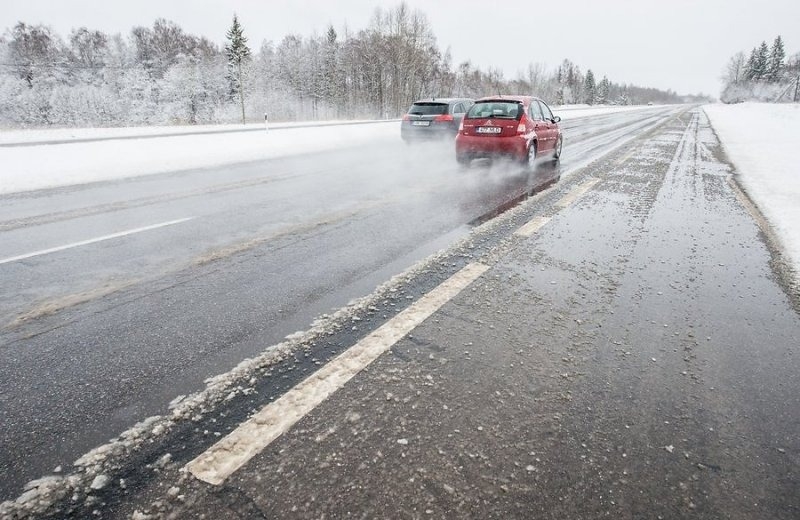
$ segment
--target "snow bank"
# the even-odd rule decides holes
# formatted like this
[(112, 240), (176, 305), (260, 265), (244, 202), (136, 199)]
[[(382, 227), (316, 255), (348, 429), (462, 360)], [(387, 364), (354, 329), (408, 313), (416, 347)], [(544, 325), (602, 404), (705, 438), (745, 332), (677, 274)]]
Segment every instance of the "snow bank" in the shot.
[(740, 174), (743, 186), (776, 231), (792, 261), (796, 273), (800, 273), (800, 152), (797, 147), (800, 142), (800, 105), (778, 104), (744, 103), (733, 105), (706, 105), (704, 109), (726, 152)]
[(356, 147), (385, 140), (399, 141), (399, 122), (387, 122), (362, 125), (330, 126), (288, 129), (271, 132), (243, 132), (207, 134), (190, 134), (178, 136), (140, 139), (111, 140), (0, 148), (0, 194), (63, 186), (152, 174), (216, 166), (328, 150)]
[[(125, 138), (144, 136), (156, 136), (180, 134), (194, 134), (245, 131), (257, 131), (265, 129), (263, 125), (250, 123), (246, 125), (236, 124), (214, 125), (203, 125), (131, 127), (99, 128), (56, 128), (0, 131), (0, 144), (6, 145), (13, 144), (22, 144), (55, 141)], [(371, 120), (349, 120), (345, 121), (324, 121), (316, 122), (312, 121), (283, 123), (270, 123), (269, 128), (274, 129), (280, 129), (301, 127), (346, 125), (372, 123), (378, 122)]]

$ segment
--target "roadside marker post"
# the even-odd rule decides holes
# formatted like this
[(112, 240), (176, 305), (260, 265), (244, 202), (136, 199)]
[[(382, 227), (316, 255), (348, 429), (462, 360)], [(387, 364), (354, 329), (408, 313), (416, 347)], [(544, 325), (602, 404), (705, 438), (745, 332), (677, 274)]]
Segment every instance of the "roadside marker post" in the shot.
[(265, 111), (264, 116), (265, 131), (267, 131), (268, 133), (269, 128), (268, 119), (268, 115)]

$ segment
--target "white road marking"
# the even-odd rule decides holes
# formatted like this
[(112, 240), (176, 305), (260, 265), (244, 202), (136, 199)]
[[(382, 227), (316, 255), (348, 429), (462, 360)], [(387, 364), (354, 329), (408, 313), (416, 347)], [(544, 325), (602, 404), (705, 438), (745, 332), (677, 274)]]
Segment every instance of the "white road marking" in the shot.
[(551, 220), (551, 217), (537, 216), (527, 223), (522, 226), (513, 233), (517, 235), (525, 237), (530, 237), (537, 231)]
[(407, 334), (489, 269), (485, 264), (471, 263), (428, 293), (392, 319), (354, 345), (275, 401), (269, 404), (206, 451), (187, 464), (186, 469), (199, 479), (214, 485), (220, 485), (232, 474), (296, 423)]
[(151, 230), (182, 223), (194, 219), (194, 216), (175, 220), (152, 225), (133, 229), (99, 237), (69, 244), (39, 251), (3, 259), (0, 259), (0, 265), (38, 256), (44, 255), (86, 245)]
[[(578, 185), (569, 192), (560, 200), (556, 203), (556, 207), (563, 209), (577, 201), (581, 197), (600, 181), (600, 179), (590, 179), (582, 184)], [(537, 216), (516, 230), (513, 235), (525, 237), (530, 237), (550, 221), (552, 217)]]
[(564, 208), (574, 203), (586, 193), (601, 180), (599, 179), (591, 179), (575, 187), (560, 200), (556, 204), (557, 207)]

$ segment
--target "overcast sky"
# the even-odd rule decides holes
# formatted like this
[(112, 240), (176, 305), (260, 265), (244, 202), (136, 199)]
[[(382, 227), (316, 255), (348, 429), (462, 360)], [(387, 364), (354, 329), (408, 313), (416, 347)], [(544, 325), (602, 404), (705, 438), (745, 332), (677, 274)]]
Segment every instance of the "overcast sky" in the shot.
[[(765, 39), (770, 45), (777, 34), (783, 35), (788, 56), (800, 51), (800, 0), (659, 0), (558, 0), (547, 2), (507, 0), (503, 2), (480, 0), (408, 0), (409, 6), (426, 13), (442, 49), (450, 47), (455, 64), (468, 60), (481, 67), (498, 67), (512, 78), (530, 62), (541, 62), (553, 70), (566, 57), (585, 70), (590, 67), (598, 78), (606, 75), (613, 81), (674, 90), (681, 93), (719, 94), (719, 77), (729, 57), (739, 51), (748, 51)], [(254, 50), (266, 39), (277, 43), (288, 33), (323, 33), (330, 23), (339, 31), (346, 23), (351, 30), (365, 29), (376, 7), (392, 8), (397, 1), (371, 0), (1, 0), (0, 29), (11, 28), (17, 21), (48, 24), (65, 38), (72, 28), (83, 26), (108, 32), (128, 34), (133, 25), (149, 26), (159, 16), (177, 22), (186, 32), (205, 36), (222, 45), (233, 14), (237, 13)]]

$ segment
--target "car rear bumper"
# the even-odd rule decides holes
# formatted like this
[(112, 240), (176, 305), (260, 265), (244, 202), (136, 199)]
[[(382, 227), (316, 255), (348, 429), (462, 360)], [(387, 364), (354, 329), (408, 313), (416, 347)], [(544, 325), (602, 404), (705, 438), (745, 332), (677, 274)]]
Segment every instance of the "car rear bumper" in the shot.
[(453, 139), (458, 131), (450, 125), (436, 124), (432, 124), (429, 126), (413, 126), (404, 121), (401, 125), (401, 137), (405, 140), (420, 140), (443, 139)]
[(524, 136), (498, 137), (482, 136), (470, 136), (459, 134), (456, 138), (456, 152), (458, 156), (473, 158), (487, 158), (499, 156), (504, 156), (519, 160), (524, 160), (527, 158), (528, 142)]

